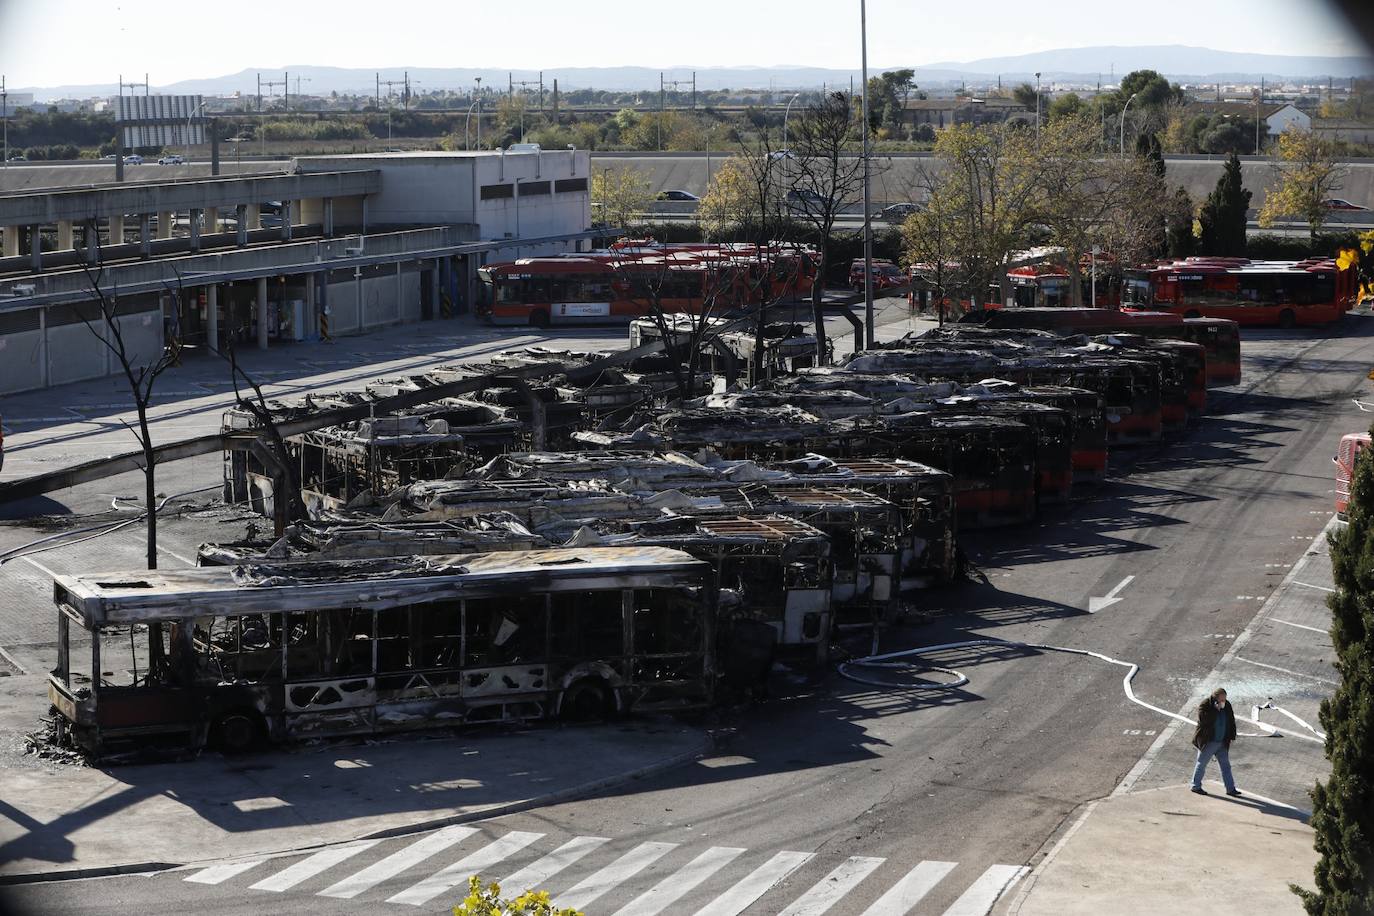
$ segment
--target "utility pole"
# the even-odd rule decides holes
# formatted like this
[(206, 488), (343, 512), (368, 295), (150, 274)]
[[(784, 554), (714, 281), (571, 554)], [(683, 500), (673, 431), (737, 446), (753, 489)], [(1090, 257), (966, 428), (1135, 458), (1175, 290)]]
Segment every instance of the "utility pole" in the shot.
[(525, 99), (531, 86), (540, 86), (540, 104), (541, 114), (543, 109), (542, 96), (542, 71), (539, 81), (528, 80), (522, 81), (516, 81), (508, 77), (512, 96), (511, 100), (513, 105), (513, 91), (516, 86), (521, 87), (522, 99), (520, 110), (520, 141), (523, 142), (525, 137), (524, 120)]
[(1040, 134), (1041, 112), (1040, 84), (1041, 72), (1035, 72), (1036, 82), (1036, 118), (1035, 125), (1036, 129), (1035, 134), (1037, 144), (1038, 146)]
[(289, 72), (284, 71), (284, 78), (282, 83), (283, 87), (284, 109), (289, 111), (289, 82), (290, 84)]
[(860, 0), (861, 24), (862, 113), (863, 203), (864, 210), (863, 233), (865, 328), (865, 347), (871, 349), (875, 342), (875, 329), (872, 264), (872, 244), (870, 170), (870, 135), (866, 38), (866, 0)]
[(312, 82), (311, 78), (302, 78), (299, 74), (296, 78), (296, 86), (298, 98), (298, 105), (299, 103), (299, 98), (301, 94), (301, 82), (303, 81), (307, 83)]
[(258, 113), (261, 113), (262, 109), (262, 84), (260, 72), (256, 74), (257, 87), (256, 96), (256, 108)]
[(480, 91), (481, 77), (475, 77), (476, 88), (475, 93), (476, 97), (477, 115), (477, 128), (476, 132), (477, 144), (477, 148), (481, 150), (481, 132), (482, 114), (481, 107), (482, 97)]
[(1264, 94), (1264, 79), (1262, 76), (1259, 92), (1256, 98), (1255, 133), (1255, 156), (1260, 155), (1261, 142), (1260, 133), (1261, 111)]
[(7, 130), (8, 126), (7, 92), (5, 84), (5, 77), (0, 74), (0, 111), (2, 111), (3, 123), (3, 155), (0, 159), (0, 168), (7, 168), (9, 159)]
[(375, 108), (380, 109), (380, 75), (379, 71), (374, 73), (376, 84), (375, 83), (374, 105)]

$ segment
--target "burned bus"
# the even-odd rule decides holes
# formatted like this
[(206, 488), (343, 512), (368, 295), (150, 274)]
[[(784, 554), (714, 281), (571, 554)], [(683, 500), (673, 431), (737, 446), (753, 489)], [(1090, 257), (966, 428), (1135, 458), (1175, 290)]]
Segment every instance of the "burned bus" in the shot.
[(228, 567), (98, 573), (56, 577), (58, 663), (49, 680), (49, 696), (63, 728), (81, 746), (101, 758), (150, 745), (191, 751), (209, 744), (228, 752), (246, 750), (264, 740), (366, 734), (551, 716), (588, 719), (623, 710), (686, 710), (710, 703), (714, 685), (715, 588), (709, 565), (678, 551), (653, 546), (509, 552), (337, 562), (260, 562)]

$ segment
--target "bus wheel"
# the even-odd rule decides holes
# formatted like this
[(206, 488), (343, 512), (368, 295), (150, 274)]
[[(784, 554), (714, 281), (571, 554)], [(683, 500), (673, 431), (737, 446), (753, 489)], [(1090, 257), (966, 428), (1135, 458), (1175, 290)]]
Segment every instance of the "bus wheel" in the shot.
[(550, 320), (548, 312), (543, 310), (536, 310), (531, 313), (529, 321), (530, 325), (536, 328), (543, 329), (547, 329), (550, 325)]
[(230, 755), (248, 752), (257, 746), (262, 736), (262, 729), (258, 717), (253, 713), (242, 710), (235, 710), (222, 715), (212, 726), (210, 734), (211, 745), (224, 754)]
[(1283, 309), (1278, 316), (1278, 323), (1280, 328), (1286, 329), (1290, 329), (1294, 327), (1296, 322), (1294, 312), (1290, 309)]
[(1185, 313), (1184, 317), (1187, 319), (1196, 319), (1202, 317), (1199, 311), (1194, 309), (1195, 310), (1189, 310)]
[(608, 691), (601, 681), (593, 678), (585, 678), (571, 685), (564, 693), (560, 707), (560, 717), (566, 720), (583, 722), (600, 720), (610, 717), (614, 708)]

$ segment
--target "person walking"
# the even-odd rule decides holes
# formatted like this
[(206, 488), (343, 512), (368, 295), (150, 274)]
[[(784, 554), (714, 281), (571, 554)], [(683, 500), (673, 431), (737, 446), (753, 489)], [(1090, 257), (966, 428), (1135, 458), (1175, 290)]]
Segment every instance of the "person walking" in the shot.
[(1243, 794), (1236, 788), (1229, 762), (1229, 748), (1237, 735), (1234, 711), (1223, 688), (1219, 688), (1200, 704), (1197, 717), (1198, 721), (1192, 744), (1199, 750), (1192, 778), (1191, 792), (1202, 795), (1208, 794), (1200, 784), (1210, 758), (1215, 757), (1218, 762), (1227, 796), (1239, 797)]

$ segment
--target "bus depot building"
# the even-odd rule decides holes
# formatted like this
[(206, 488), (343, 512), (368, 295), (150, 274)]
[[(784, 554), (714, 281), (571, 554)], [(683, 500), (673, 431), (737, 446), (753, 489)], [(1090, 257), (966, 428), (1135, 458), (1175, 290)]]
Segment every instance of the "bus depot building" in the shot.
[(177, 340), (189, 356), (200, 350), (301, 345), (396, 324), (447, 319), (472, 312), (479, 267), (488, 262), (590, 249), (589, 155), (585, 150), (405, 153), (301, 157), (279, 171), (21, 190), (0, 198), (0, 395), (109, 375), (119, 368), (99, 336), (108, 335), (95, 284), (111, 304), (128, 350), (144, 357)]

